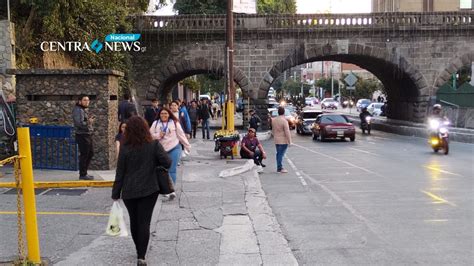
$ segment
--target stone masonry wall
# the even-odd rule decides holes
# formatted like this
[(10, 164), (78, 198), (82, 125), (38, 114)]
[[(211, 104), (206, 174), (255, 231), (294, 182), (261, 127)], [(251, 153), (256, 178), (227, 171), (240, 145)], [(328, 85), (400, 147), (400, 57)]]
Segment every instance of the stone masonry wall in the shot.
[(0, 23), (0, 88), (3, 90), (6, 97), (11, 99), (12, 96), (14, 96), (14, 88), (15, 90), (14, 82), (14, 78), (10, 75), (6, 74), (6, 69), (13, 68), (15, 67), (15, 58), (13, 48), (14, 44), (14, 25), (7, 20), (1, 20)]
[(9, 70), (16, 75), (17, 85), (17, 99), (18, 113), (17, 118), (19, 122), (26, 123), (33, 117), (37, 117), (41, 125), (73, 125), (72, 116), (72, 111), (79, 95), (84, 94), (89, 95), (91, 101), (88, 112), (96, 116), (93, 139), (94, 145), (94, 156), (91, 163), (91, 169), (104, 170), (114, 168), (116, 163), (116, 155), (114, 138), (117, 133), (118, 125), (117, 117), (118, 103), (117, 99), (118, 91), (118, 78), (124, 75), (120, 72), (111, 70), (53, 70), (38, 69), (34, 70)]

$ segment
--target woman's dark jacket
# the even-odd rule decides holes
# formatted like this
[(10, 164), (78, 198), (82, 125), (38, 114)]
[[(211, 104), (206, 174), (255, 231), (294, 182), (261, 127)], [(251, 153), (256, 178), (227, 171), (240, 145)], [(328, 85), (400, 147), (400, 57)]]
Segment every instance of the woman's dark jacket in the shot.
[(121, 145), (117, 165), (115, 181), (112, 190), (112, 199), (128, 199), (144, 197), (159, 191), (157, 179), (155, 172), (156, 166), (162, 166), (167, 169), (169, 169), (171, 165), (171, 160), (166, 152), (158, 141), (154, 141), (151, 143), (146, 143), (141, 146), (132, 148), (130, 145)]

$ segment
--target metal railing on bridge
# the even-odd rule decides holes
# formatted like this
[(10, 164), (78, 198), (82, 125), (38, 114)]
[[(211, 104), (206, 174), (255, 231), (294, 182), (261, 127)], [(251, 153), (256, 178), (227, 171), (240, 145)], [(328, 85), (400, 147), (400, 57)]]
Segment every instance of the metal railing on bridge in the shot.
[[(463, 11), (463, 12), (401, 13), (375, 13), (353, 14), (290, 14), (268, 15), (246, 15), (240, 14), (235, 16), (234, 21), (236, 31), (243, 30), (277, 30), (302, 29), (315, 30), (322, 29), (373, 28), (399, 27), (399, 29), (404, 31), (405, 27), (424, 27), (431, 26), (448, 28), (474, 25), (474, 12), (470, 11)], [(135, 17), (135, 25), (138, 30), (169, 31), (177, 32), (182, 31), (195, 31), (218, 32), (225, 31), (225, 23), (226, 19), (225, 15), (181, 15), (177, 16), (139, 16)]]

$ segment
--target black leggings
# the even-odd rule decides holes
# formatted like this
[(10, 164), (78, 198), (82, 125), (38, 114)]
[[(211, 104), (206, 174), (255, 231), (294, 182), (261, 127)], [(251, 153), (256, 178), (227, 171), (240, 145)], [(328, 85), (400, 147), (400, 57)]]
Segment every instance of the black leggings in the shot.
[(150, 224), (154, 207), (156, 203), (158, 196), (158, 191), (148, 196), (140, 198), (128, 199), (123, 200), (126, 207), (129, 213), (130, 221), (131, 234), (136, 247), (137, 255), (138, 259), (145, 259), (146, 254), (149, 241), (150, 233)]

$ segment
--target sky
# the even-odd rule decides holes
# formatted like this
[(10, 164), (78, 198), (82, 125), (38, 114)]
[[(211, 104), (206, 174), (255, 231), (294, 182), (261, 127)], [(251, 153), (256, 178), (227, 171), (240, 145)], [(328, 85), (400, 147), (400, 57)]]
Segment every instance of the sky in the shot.
[[(296, 0), (297, 4), (297, 13), (371, 13), (371, 0)], [(173, 15), (174, 13), (171, 3), (159, 10), (151, 13), (151, 14), (156, 15)], [(152, 3), (156, 0), (150, 0), (150, 3)]]

